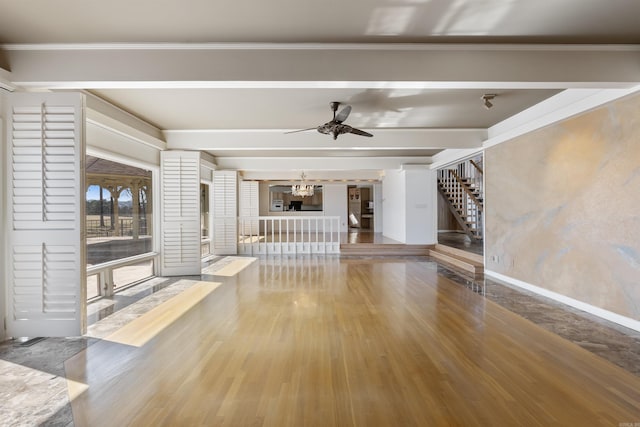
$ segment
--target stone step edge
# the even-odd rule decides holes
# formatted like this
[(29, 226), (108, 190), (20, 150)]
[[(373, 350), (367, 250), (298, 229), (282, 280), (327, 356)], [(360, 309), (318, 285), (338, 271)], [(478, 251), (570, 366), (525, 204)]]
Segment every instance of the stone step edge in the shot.
[(445, 253), (449, 255), (452, 255), (460, 259), (484, 265), (484, 256), (465, 251), (464, 250), (448, 246), (441, 244), (436, 244), (434, 250), (438, 252)]
[(485, 268), (480, 264), (461, 259), (453, 255), (448, 254), (434, 250), (430, 250), (429, 255), (438, 260), (444, 263), (472, 274), (477, 275), (483, 274)]

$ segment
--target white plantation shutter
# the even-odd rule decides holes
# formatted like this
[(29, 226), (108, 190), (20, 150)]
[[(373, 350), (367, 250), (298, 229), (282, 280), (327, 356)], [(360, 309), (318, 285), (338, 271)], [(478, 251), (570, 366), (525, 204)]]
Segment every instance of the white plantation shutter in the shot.
[(7, 330), (9, 336), (74, 336), (84, 333), (86, 293), (85, 281), (84, 202), (84, 97), (78, 93), (50, 94), (15, 93), (10, 95), (8, 135), (8, 194), (7, 215), (9, 239), (8, 288), (9, 296)]
[[(241, 181), (240, 184), (239, 217), (259, 217), (259, 183), (256, 181)], [(258, 234), (258, 220), (244, 221), (242, 223), (244, 228), (239, 232), (243, 235), (249, 235), (254, 236)]]
[(230, 255), (237, 254), (237, 172), (233, 171), (213, 171), (213, 248), (212, 252), (216, 255)]
[(161, 155), (161, 193), (162, 197), (161, 234), (161, 272), (162, 276), (191, 275), (200, 274), (201, 269), (200, 262), (200, 152), (163, 151)]

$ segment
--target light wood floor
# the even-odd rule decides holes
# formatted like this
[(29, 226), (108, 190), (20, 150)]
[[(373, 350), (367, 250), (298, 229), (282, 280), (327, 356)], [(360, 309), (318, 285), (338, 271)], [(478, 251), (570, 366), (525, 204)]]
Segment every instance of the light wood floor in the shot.
[(340, 243), (347, 244), (369, 243), (385, 245), (383, 244), (401, 244), (401, 242), (392, 239), (382, 235), (382, 233), (376, 233), (372, 231), (364, 230), (351, 230), (346, 233), (340, 233)]
[(66, 372), (76, 396), (72, 403), (76, 426), (166, 425), (223, 426), (574, 426), (588, 426), (640, 422), (640, 379), (477, 295), (466, 288), (437, 275), (432, 263), (391, 259), (362, 260), (329, 258), (323, 259), (258, 259), (233, 278), (216, 278), (222, 284), (178, 318), (161, 326), (160, 332), (140, 347), (103, 340), (66, 362)]

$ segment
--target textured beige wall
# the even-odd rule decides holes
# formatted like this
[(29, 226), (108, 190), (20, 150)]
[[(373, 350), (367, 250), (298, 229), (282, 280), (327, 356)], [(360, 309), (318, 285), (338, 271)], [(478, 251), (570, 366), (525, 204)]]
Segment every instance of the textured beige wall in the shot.
[(488, 149), (485, 154), (486, 204), (486, 222), (485, 251), (488, 269), (640, 321), (640, 96), (635, 95), (612, 103), (592, 111)]

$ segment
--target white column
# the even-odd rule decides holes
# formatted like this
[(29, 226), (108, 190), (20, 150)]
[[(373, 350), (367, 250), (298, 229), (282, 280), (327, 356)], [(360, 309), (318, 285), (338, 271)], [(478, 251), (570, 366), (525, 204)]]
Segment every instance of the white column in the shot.
[(323, 184), (323, 216), (340, 216), (340, 231), (345, 233), (348, 231), (347, 220), (348, 211), (347, 192), (347, 184)]
[(382, 209), (383, 235), (406, 244), (435, 244), (437, 237), (437, 226), (436, 222), (437, 204), (435, 183), (436, 177), (436, 172), (431, 170), (425, 165), (406, 165), (400, 170), (386, 170), (382, 185)]
[(406, 233), (406, 185), (404, 176), (405, 172), (401, 170), (386, 170), (382, 185), (382, 202), (383, 224), (383, 236), (405, 243)]
[(416, 167), (405, 169), (405, 185), (406, 191), (405, 208), (406, 244), (435, 244), (437, 240), (437, 228), (436, 217), (437, 211), (436, 186), (436, 171), (430, 170), (426, 167)]

